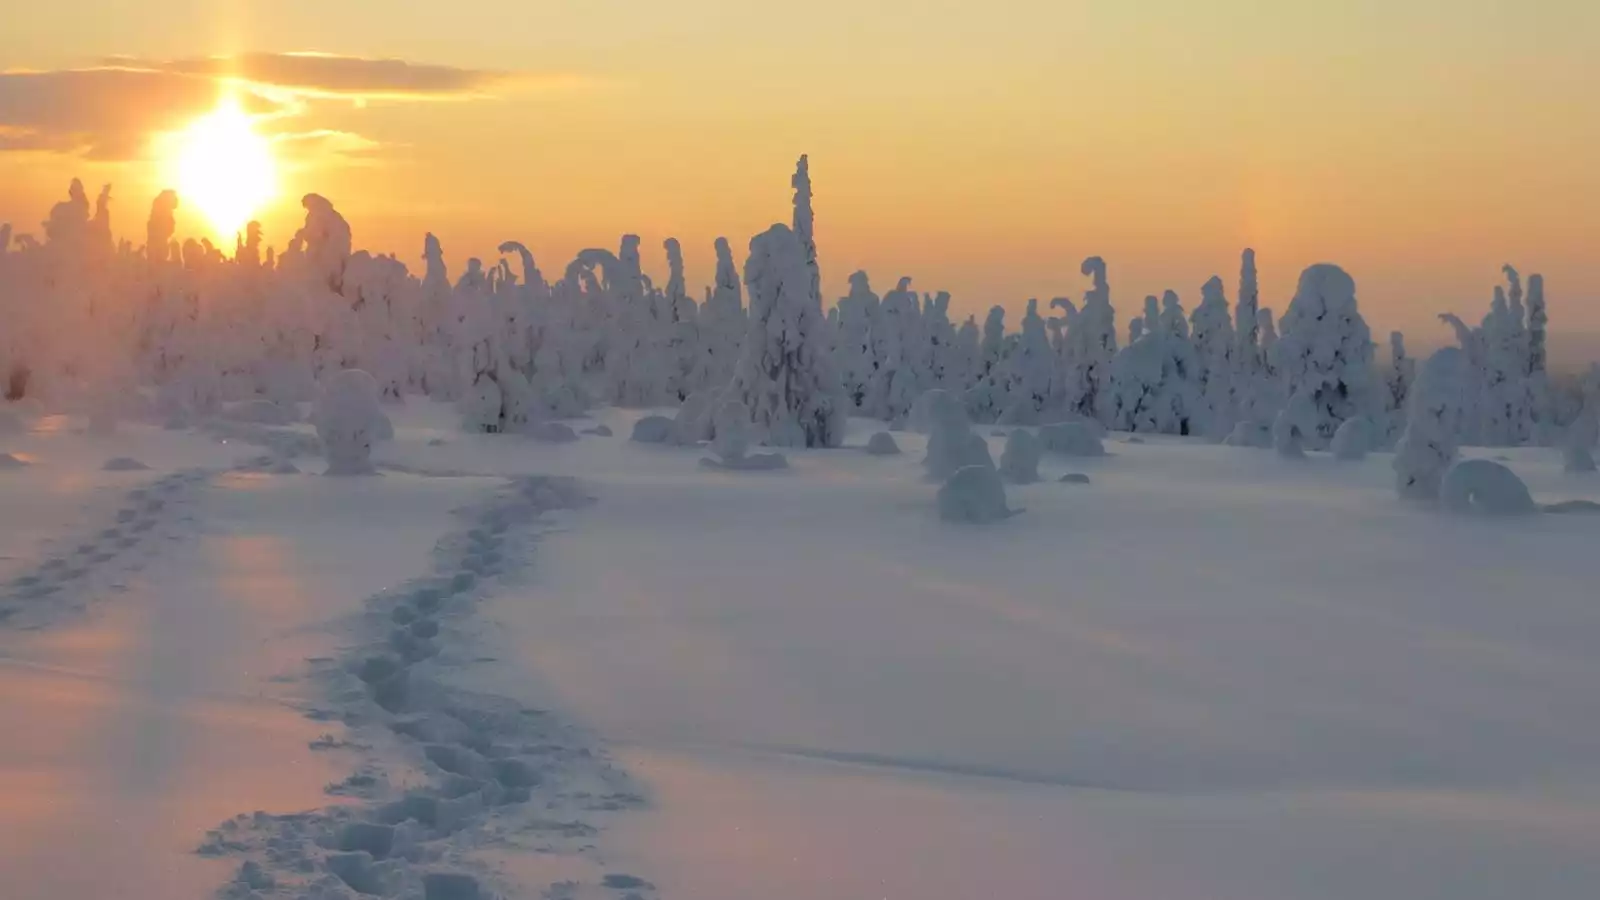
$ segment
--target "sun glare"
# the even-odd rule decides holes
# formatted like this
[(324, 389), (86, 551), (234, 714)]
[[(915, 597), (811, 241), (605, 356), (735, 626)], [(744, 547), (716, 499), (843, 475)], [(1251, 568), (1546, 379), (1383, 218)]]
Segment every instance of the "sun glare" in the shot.
[(181, 202), (201, 212), (220, 238), (230, 239), (248, 223), (273, 196), (277, 190), (275, 166), (269, 142), (255, 131), (251, 119), (233, 99), (224, 99), (215, 110), (198, 119), (177, 135), (171, 161), (173, 179)]

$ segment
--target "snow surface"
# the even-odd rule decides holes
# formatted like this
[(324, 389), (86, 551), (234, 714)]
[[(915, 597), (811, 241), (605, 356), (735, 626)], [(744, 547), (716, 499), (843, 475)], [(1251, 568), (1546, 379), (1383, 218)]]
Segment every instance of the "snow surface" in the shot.
[[(33, 465), (0, 477), (0, 798), (0, 865), (7, 898), (248, 896), (253, 882), (258, 896), (354, 897), (339, 875), (407, 899), (479, 884), (506, 897), (814, 900), (824, 897), (1023, 900), (1589, 897), (1600, 878), (1600, 664), (1591, 559), (1600, 519), (1578, 515), (1494, 519), (1443, 515), (1395, 498), (1388, 452), (1344, 463), (1317, 451), (1296, 462), (1160, 434), (1097, 458), (1042, 457), (1039, 484), (1008, 486), (1017, 515), (978, 529), (943, 523), (920, 463), (927, 440), (901, 434), (902, 456), (792, 448), (782, 477), (736, 478), (698, 466), (699, 450), (592, 437), (557, 445), (461, 431), (452, 405), (415, 400), (391, 411), (397, 437), (372, 449), (379, 478), (335, 479), (263, 471), (307, 455), (308, 426), (169, 430), (127, 423), (107, 437), (52, 416), (6, 444)], [(1600, 500), (1600, 481), (1564, 472), (1558, 450), (1502, 451), (1540, 504)], [(399, 714), (385, 709), (363, 665), (379, 657), (411, 674)], [(576, 426), (626, 433), (644, 412), (603, 411)], [(138, 457), (151, 471), (103, 472), (111, 456)], [(845, 442), (860, 447), (880, 424), (852, 419)], [(444, 809), (449, 826), (398, 816)], [(1093, 489), (1058, 483), (1089, 471)]]

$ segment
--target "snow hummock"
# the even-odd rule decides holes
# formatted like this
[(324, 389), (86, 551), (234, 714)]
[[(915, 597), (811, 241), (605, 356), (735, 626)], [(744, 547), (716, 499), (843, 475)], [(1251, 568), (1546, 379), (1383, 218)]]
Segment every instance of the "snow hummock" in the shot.
[(23, 433), (26, 429), (20, 417), (8, 410), (0, 410), (0, 436), (9, 436)]
[(1008, 481), (1018, 484), (1029, 484), (1039, 481), (1039, 476), (1037, 468), (1043, 452), (1043, 446), (1040, 440), (1026, 429), (1017, 429), (1010, 434), (1002, 452), (999, 468), (1001, 475)]
[(992, 466), (969, 465), (956, 470), (938, 491), (937, 498), (940, 517), (947, 522), (982, 524), (1000, 520), (1016, 514), (1008, 508), (1001, 476)]
[(901, 451), (892, 434), (886, 431), (878, 431), (871, 435), (865, 447), (865, 452), (871, 455), (881, 456), (899, 455)]
[(1531, 514), (1539, 511), (1525, 483), (1504, 464), (1490, 460), (1470, 459), (1457, 462), (1444, 475), (1440, 490), (1440, 497), (1443, 507), (1451, 512), (1502, 516)]
[(18, 469), (26, 467), (31, 464), (24, 459), (12, 453), (0, 453), (0, 470), (11, 469)]
[(1086, 485), (1092, 483), (1089, 475), (1081, 473), (1069, 473), (1061, 476), (1058, 480), (1061, 483)]

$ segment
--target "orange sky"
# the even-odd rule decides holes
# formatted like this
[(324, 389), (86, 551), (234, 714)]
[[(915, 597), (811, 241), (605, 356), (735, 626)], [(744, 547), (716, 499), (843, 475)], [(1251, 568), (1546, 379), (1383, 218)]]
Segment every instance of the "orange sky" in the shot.
[[(281, 199), (261, 215), (275, 244), (293, 232), (301, 192), (328, 195), (353, 224), (358, 245), (417, 260), (424, 230), (438, 233), (454, 266), (510, 237), (527, 243), (552, 273), (582, 246), (613, 245), (624, 230), (644, 236), (649, 267), (663, 270), (662, 238), (682, 240), (694, 285), (710, 281), (712, 240), (726, 234), (736, 246), (788, 213), (788, 175), (799, 152), (811, 155), (826, 290), (836, 296), (853, 269), (867, 268), (880, 292), (908, 274), (922, 290), (950, 289), (958, 312), (1083, 291), (1076, 264), (1089, 254), (1109, 260), (1114, 298), (1125, 317), (1146, 294), (1175, 287), (1191, 309), (1210, 274), (1236, 282), (1239, 248), (1254, 245), (1261, 259), (1264, 301), (1282, 310), (1301, 266), (1326, 259), (1351, 270), (1374, 330), (1403, 326), (1419, 343), (1446, 337), (1431, 317), (1445, 308), (1480, 315), (1503, 262), (1546, 274), (1556, 328), (1600, 331), (1600, 276), (1600, 91), (1600, 5), (1582, 0), (1420, 2), (1357, 0), (1320, 7), (1241, 0), (1128, 2), (815, 0), (806, 3), (462, 0), (441, 7), (377, 2), (162, 3), (158, 14), (105, 0), (40, 4), (0, 34), (0, 220), (31, 230), (77, 173), (91, 186), (114, 181), (118, 232), (137, 238), (163, 169), (147, 139), (209, 108), (221, 70), (269, 83), (259, 129), (279, 138)], [(359, 58), (329, 67), (269, 54), (308, 50)], [(62, 71), (100, 67), (112, 56), (152, 77)], [(250, 53), (226, 65), (205, 57)]]

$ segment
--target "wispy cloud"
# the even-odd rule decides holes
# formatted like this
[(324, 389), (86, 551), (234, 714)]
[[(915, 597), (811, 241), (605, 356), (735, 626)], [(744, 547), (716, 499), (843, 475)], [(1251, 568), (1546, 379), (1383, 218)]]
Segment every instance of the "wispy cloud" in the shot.
[[(213, 108), (221, 91), (231, 90), (251, 114), (281, 120), (303, 115), (319, 104), (334, 102), (409, 102), (431, 100), (479, 100), (525, 90), (572, 88), (586, 83), (579, 75), (496, 71), (316, 53), (250, 53), (233, 56), (159, 60), (124, 57), (109, 58), (90, 68), (0, 72), (0, 152), (23, 150), (78, 153), (95, 159), (120, 160), (139, 156), (152, 134), (171, 130)], [(370, 155), (376, 146), (351, 132), (305, 129), (347, 156)]]

